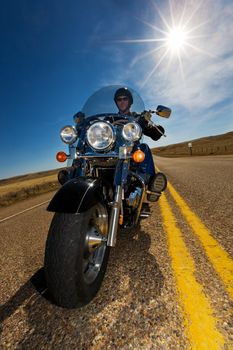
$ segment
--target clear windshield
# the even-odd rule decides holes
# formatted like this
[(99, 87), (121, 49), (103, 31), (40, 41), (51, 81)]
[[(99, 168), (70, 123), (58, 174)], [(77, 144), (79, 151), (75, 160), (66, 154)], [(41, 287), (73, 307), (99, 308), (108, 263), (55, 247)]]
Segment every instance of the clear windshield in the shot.
[[(118, 110), (114, 100), (114, 95), (117, 89), (123, 87), (119, 85), (110, 85), (112, 86), (107, 86), (100, 89), (90, 96), (84, 105), (82, 111), (85, 115), (85, 117), (88, 117), (99, 114), (109, 114), (107, 113), (113, 114), (118, 113)], [(133, 112), (142, 113), (145, 109), (144, 102), (135, 90), (128, 88), (132, 94), (133, 98), (133, 103), (130, 110)]]

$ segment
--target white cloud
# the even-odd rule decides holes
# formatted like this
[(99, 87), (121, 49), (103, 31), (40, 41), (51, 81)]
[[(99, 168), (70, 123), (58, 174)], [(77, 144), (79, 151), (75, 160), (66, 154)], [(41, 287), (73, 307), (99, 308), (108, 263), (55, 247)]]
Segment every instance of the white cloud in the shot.
[[(183, 68), (184, 80), (183, 80), (178, 59), (172, 59), (169, 69), (165, 59), (145, 86), (145, 90), (149, 90), (161, 97), (166, 96), (168, 101), (173, 104), (183, 106), (189, 110), (194, 108), (199, 109), (208, 108), (233, 95), (231, 87), (232, 83), (233, 61), (232, 52), (233, 30), (232, 13), (233, 15), (233, 3), (226, 6), (222, 5), (220, 1), (216, 1), (213, 7), (213, 2), (205, 3), (205, 8), (200, 8), (201, 14), (201, 20), (205, 21), (204, 15), (208, 16), (210, 21), (200, 28), (203, 34), (207, 33), (208, 36), (195, 41), (195, 46), (204, 52), (203, 53), (194, 49), (190, 48), (187, 53), (187, 57), (181, 57), (182, 66)], [(153, 63), (158, 61), (162, 54), (158, 52), (150, 61), (151, 69), (153, 68)], [(195, 14), (200, 19), (199, 12)]]

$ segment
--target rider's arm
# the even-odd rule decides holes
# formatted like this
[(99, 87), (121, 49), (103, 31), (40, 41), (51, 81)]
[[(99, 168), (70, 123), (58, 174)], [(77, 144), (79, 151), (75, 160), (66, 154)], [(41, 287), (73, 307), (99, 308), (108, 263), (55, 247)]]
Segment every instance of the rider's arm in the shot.
[(156, 141), (157, 140), (159, 140), (161, 136), (165, 133), (165, 131), (163, 127), (159, 125), (154, 126), (148, 123), (148, 121), (143, 118), (139, 118), (138, 122), (142, 128), (142, 130), (143, 134), (151, 138)]
[(151, 138), (156, 141), (157, 140), (159, 140), (161, 136), (165, 133), (165, 131), (163, 127), (159, 125), (153, 126), (149, 126), (149, 124), (146, 128), (145, 126), (143, 133), (147, 136)]

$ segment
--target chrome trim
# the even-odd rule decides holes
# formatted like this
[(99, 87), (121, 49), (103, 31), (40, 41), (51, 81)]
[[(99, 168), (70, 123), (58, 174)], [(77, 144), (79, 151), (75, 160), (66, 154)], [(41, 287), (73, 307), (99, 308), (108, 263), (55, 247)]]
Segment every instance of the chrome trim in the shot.
[(131, 152), (133, 147), (131, 146), (120, 146), (119, 149), (119, 159), (127, 159), (132, 158)]
[(85, 248), (83, 256), (83, 277), (87, 284), (91, 284), (97, 277), (103, 263), (106, 250), (106, 245), (108, 229), (108, 217), (106, 207), (99, 203), (93, 211), (89, 221), (85, 239)]
[[(63, 143), (64, 142), (66, 144), (70, 145), (75, 143), (78, 137), (77, 131), (74, 126), (70, 125), (65, 125), (65, 126), (61, 128), (60, 133), (60, 137)], [(70, 128), (73, 132), (73, 137), (71, 141), (65, 141), (62, 136), (62, 132), (67, 128)]]
[(151, 214), (147, 213), (141, 213), (140, 216), (140, 218), (146, 218), (150, 217)]
[(86, 239), (89, 252), (90, 253), (91, 253), (96, 250), (99, 246), (107, 241), (106, 237), (104, 237), (100, 234), (94, 228), (92, 231), (87, 233)]
[(76, 147), (72, 145), (69, 145), (69, 158), (72, 159), (76, 159), (77, 157)]
[(130, 172), (131, 176), (135, 176), (141, 183), (143, 187), (141, 198), (137, 209), (136, 221), (135, 223), (136, 225), (138, 221), (140, 216), (141, 210), (145, 195), (146, 195), (146, 187), (145, 180), (139, 175), (133, 172)]
[(122, 199), (122, 186), (117, 186), (116, 192), (115, 193), (115, 197), (111, 211), (110, 220), (109, 231), (108, 236), (107, 245), (113, 247), (116, 245), (116, 238), (118, 227), (118, 223), (120, 210)]
[[(86, 142), (94, 152), (99, 151), (99, 152), (103, 151), (103, 152), (111, 149), (115, 143), (116, 139), (116, 131), (114, 127), (108, 122), (104, 121), (96, 121), (96, 120), (90, 125), (89, 126), (86, 131), (86, 138), (85, 136)], [(91, 145), (88, 139), (88, 132), (91, 127), (96, 124), (98, 124), (99, 123), (104, 123), (106, 124), (111, 128), (113, 136), (112, 142), (106, 147), (101, 149), (96, 148)]]
[(82, 155), (77, 152), (76, 154), (76, 158), (85, 158), (83, 159), (88, 158), (86, 159), (93, 158), (119, 158), (119, 154), (118, 153), (114, 153), (100, 154), (86, 153)]
[[(132, 142), (134, 142), (140, 139), (142, 135), (142, 129), (139, 123), (135, 122), (127, 122), (129, 123), (125, 124), (122, 130), (122, 135), (125, 140)], [(130, 124), (136, 125), (135, 126), (135, 127), (138, 131), (138, 133), (135, 138), (131, 138), (126, 136), (125, 132), (125, 128)]]
[(108, 213), (105, 206), (103, 206), (99, 204), (97, 207), (98, 216), (94, 225), (94, 226), (89, 229), (86, 236), (86, 249), (87, 249), (89, 253), (91, 253), (97, 249), (102, 244), (107, 242), (108, 224)]

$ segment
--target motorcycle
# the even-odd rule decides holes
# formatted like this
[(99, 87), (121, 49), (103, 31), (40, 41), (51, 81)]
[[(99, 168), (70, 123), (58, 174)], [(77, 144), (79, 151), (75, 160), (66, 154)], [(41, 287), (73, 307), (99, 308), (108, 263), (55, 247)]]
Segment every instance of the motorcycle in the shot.
[(158, 106), (156, 111), (146, 111), (141, 97), (133, 89), (129, 89), (133, 95), (133, 112), (129, 115), (119, 115), (113, 99), (114, 93), (120, 86), (113, 85), (102, 88), (93, 94), (87, 101), (81, 111), (74, 116), (75, 126), (66, 126), (61, 130), (60, 135), (63, 142), (69, 145), (69, 154), (62, 152), (57, 152), (57, 160), (62, 162), (68, 160), (68, 167), (59, 172), (58, 178), (62, 186), (54, 196), (46, 209), (55, 213), (49, 229), (45, 250), (44, 267), (47, 286), (48, 290), (56, 304), (62, 307), (69, 308), (81, 307), (90, 302), (99, 290), (107, 267), (110, 249), (116, 245), (117, 233), (118, 229), (125, 229), (135, 227), (139, 224), (141, 219), (146, 218), (150, 215), (149, 205), (146, 199), (148, 188), (145, 175), (141, 173), (138, 164), (144, 160), (145, 154), (138, 148), (143, 136), (139, 121), (145, 118), (149, 120), (154, 112), (159, 116), (169, 118), (171, 111), (168, 107)]

